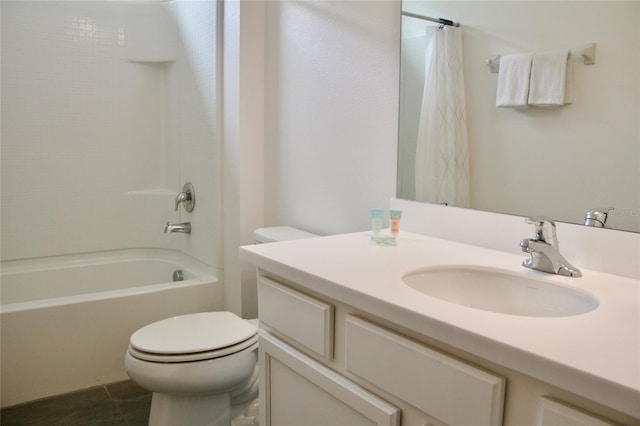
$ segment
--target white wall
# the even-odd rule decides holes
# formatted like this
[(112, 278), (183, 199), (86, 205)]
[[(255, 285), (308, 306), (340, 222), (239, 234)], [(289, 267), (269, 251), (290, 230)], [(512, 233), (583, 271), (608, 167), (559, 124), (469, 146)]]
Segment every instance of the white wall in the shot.
[[(137, 247), (176, 247), (212, 265), (220, 264), (216, 229), (219, 225), (219, 171), (215, 129), (216, 26), (215, 1), (159, 3), (2, 1), (2, 260)], [(196, 211), (191, 215), (173, 212), (173, 200), (186, 179), (194, 182), (197, 195)], [(166, 222), (191, 219), (193, 235), (162, 233)]]
[(225, 302), (228, 309), (245, 317), (257, 316), (257, 299), (254, 267), (238, 260), (238, 245), (253, 244), (253, 230), (265, 226), (290, 225), (323, 235), (370, 228), (370, 208), (386, 208), (395, 190), (400, 1), (282, 1), (224, 1), (223, 6), (223, 141), (224, 279), (226, 286)]
[[(589, 208), (613, 206), (617, 209), (609, 218), (609, 225), (623, 229), (640, 229), (640, 67), (640, 25), (640, 3), (619, 1), (574, 2), (568, 1), (406, 1), (405, 10), (460, 21), (463, 34), (468, 125), (470, 145), (473, 208), (485, 210), (508, 212), (521, 215), (542, 214), (565, 221), (580, 222)], [(577, 49), (591, 42), (597, 44), (596, 65), (589, 66), (574, 62), (574, 103), (556, 110), (531, 109), (515, 110), (494, 107), (498, 74), (489, 73), (484, 61), (495, 55), (566, 48)], [(402, 24), (413, 25), (416, 34), (424, 34), (424, 22), (405, 17)], [(413, 157), (409, 154), (402, 170), (411, 170)], [(422, 88), (413, 88), (410, 93), (421, 92)], [(423, 58), (414, 62), (424, 67)]]
[(395, 194), (398, 93), (400, 1), (319, 1), (309, 2), (281, 1), (267, 2), (266, 29), (266, 100), (265, 105), (266, 127), (265, 168), (265, 224), (270, 225), (291, 225), (322, 235), (368, 229), (370, 225), (370, 208), (387, 208), (389, 198)]
[(225, 300), (226, 309), (247, 318), (257, 317), (257, 296), (255, 268), (239, 260), (238, 249), (240, 245), (253, 243), (252, 231), (264, 225), (264, 123), (265, 117), (264, 88), (265, 48), (264, 43), (265, 23), (265, 1), (227, 1), (222, 4), (223, 29), (222, 64), (224, 76), (222, 87), (223, 110), (221, 116), (223, 126), (223, 203), (224, 224), (223, 229)]

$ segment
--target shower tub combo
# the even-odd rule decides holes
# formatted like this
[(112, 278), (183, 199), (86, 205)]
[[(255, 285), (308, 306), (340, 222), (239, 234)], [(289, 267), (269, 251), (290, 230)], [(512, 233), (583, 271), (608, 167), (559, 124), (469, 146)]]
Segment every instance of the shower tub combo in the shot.
[(223, 285), (218, 280), (215, 269), (177, 251), (157, 249), (132, 249), (107, 252), (2, 262), (0, 287), (1, 363), (2, 408), (40, 398), (111, 382), (128, 379), (124, 368), (124, 357), (130, 335), (140, 327), (163, 318), (195, 312), (223, 310)]

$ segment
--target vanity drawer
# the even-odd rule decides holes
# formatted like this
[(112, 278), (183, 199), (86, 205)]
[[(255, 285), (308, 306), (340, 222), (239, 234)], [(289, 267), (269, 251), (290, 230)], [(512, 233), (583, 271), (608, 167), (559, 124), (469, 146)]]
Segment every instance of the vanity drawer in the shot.
[(333, 351), (334, 309), (331, 305), (306, 295), (263, 276), (259, 276), (258, 284), (259, 319), (261, 324), (265, 324), (272, 329), (275, 334), (293, 341), (292, 343), (298, 343), (315, 353), (328, 360), (333, 359)]
[(554, 400), (544, 397), (540, 399), (537, 426), (614, 426), (614, 424), (602, 418), (597, 418), (590, 414)]
[(392, 394), (430, 415), (450, 425), (500, 425), (502, 421), (505, 385), (505, 379), (477, 368), (356, 317), (348, 315), (346, 322), (346, 370)]

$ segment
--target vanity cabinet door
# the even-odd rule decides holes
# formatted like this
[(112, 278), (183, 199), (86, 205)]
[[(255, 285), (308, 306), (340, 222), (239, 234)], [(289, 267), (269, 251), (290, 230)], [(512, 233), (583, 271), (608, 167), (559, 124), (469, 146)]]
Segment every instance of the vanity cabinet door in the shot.
[(398, 426), (400, 418), (400, 410), (286, 344), (264, 330), (260, 330), (259, 350), (260, 354), (260, 424), (276, 426), (301, 425), (308, 426), (358, 426), (373, 425)]

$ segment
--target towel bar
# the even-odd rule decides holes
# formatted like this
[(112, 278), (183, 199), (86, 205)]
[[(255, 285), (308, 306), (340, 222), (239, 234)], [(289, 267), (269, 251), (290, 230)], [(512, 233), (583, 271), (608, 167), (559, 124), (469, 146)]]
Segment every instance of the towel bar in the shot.
[[(582, 60), (584, 65), (591, 65), (595, 64), (596, 52), (596, 43), (589, 43), (581, 49), (577, 49), (569, 51), (569, 57), (573, 60)], [(492, 73), (498, 73), (500, 60), (500, 55), (497, 55), (494, 57), (486, 60), (486, 64), (489, 68)]]

